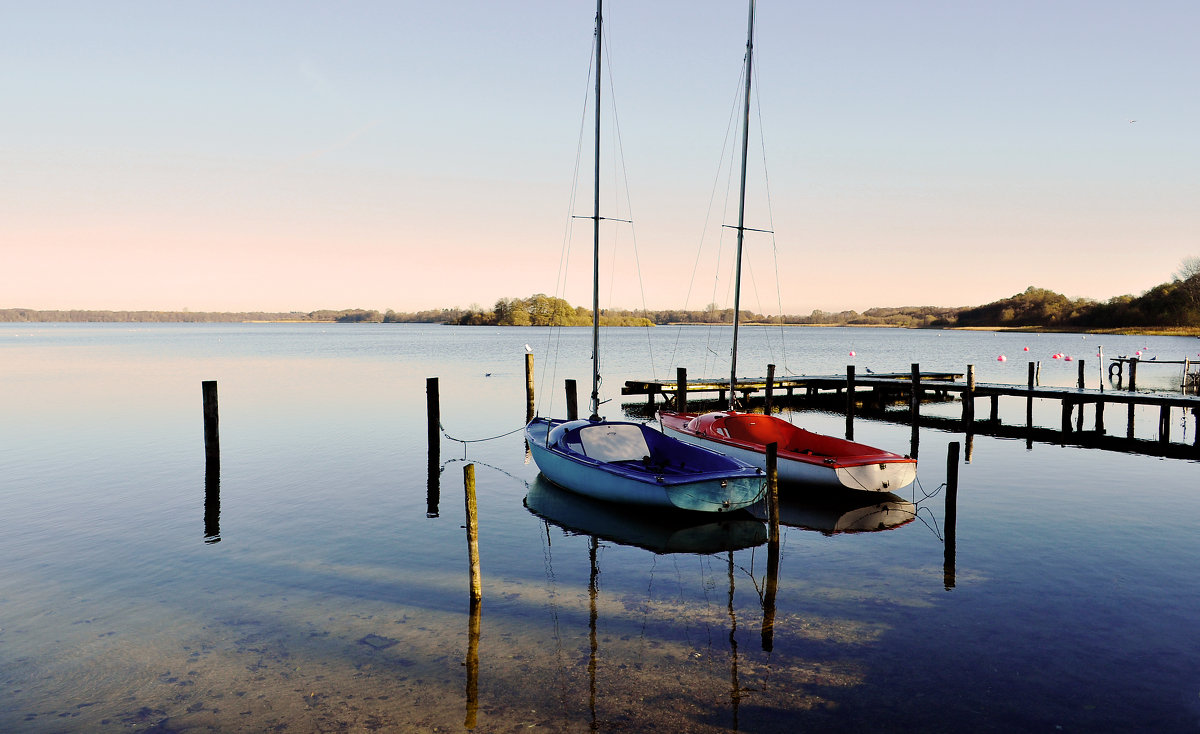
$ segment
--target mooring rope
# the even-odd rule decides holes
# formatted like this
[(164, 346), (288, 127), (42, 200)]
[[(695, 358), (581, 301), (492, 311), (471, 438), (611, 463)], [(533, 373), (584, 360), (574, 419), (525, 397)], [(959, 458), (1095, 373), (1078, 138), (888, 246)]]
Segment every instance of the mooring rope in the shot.
[(450, 435), (439, 421), (439, 427), (443, 435), (450, 440), (465, 444), (468, 443), (485, 442), (509, 436), (522, 430), (526, 426), (521, 426), (513, 430), (494, 436), (484, 438), (472, 439), (461, 439)]

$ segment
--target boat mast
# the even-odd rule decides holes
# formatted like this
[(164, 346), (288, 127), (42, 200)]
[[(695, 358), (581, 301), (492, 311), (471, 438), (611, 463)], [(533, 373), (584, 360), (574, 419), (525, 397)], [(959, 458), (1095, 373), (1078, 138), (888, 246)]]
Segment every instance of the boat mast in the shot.
[(736, 257), (733, 326), (733, 337), (728, 409), (732, 412), (737, 407), (735, 394), (736, 382), (740, 299), (740, 290), (744, 233), (744, 217), (746, 190), (748, 145), (751, 93), (754, 14), (755, 5), (754, 0), (749, 0), (748, 36), (745, 59), (745, 87), (741, 165)]
[(601, 119), (600, 113), (601, 95), (602, 23), (602, 0), (597, 0), (597, 7), (595, 23), (596, 74), (595, 89), (595, 137), (594, 170), (593, 263), (593, 318), (592, 387), (590, 399), (591, 409), (590, 421), (598, 421), (600, 372), (599, 365), (599, 252), (600, 204), (600, 153)]

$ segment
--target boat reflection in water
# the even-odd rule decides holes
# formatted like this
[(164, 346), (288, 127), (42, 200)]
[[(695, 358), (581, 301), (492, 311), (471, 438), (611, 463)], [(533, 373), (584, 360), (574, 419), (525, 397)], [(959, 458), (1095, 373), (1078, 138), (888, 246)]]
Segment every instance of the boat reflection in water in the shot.
[(710, 513), (667, 512), (657, 509), (652, 513), (639, 513), (635, 508), (591, 499), (559, 488), (539, 475), (530, 486), (524, 505), (531, 513), (569, 532), (592, 536), (620, 544), (638, 547), (658, 554), (681, 553), (705, 554), (737, 550), (759, 546), (767, 542), (767, 532), (764, 523), (746, 511), (721, 516), (718, 520)]
[[(914, 503), (892, 493), (849, 490), (825, 490), (818, 494), (802, 497), (793, 496), (800, 493), (779, 493), (780, 525), (817, 531), (830, 535), (844, 533), (869, 532), (892, 529), (906, 524), (915, 520), (917, 508)], [(765, 521), (767, 517), (765, 505), (760, 502), (750, 510), (758, 518)]]

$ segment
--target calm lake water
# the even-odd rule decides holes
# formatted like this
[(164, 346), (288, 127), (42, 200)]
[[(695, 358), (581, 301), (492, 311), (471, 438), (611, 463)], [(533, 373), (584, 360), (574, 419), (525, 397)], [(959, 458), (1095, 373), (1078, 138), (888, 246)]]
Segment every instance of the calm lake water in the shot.
[[(963, 435), (921, 429), (919, 481), (881, 510), (859, 510), (863, 502), (787, 503), (772, 616), (764, 526), (744, 519), (709, 525), (639, 518), (556, 491), (539, 480), (523, 444), (525, 347), (536, 353), (540, 414), (563, 415), (562, 381), (574, 377), (587, 400), (589, 331), (393, 325), (0, 325), (0, 337), (0, 731), (557, 731), (1196, 731), (1200, 726), (1200, 534), (1190, 508), (1200, 490), (1196, 462), (976, 436), (959, 469), (955, 555), (949, 577), (944, 543), (947, 445)], [(1058, 352), (1086, 360), (1090, 387), (1102, 380), (1096, 351), (1180, 359), (1200, 353), (1196, 338), (842, 329), (746, 329), (739, 362), (745, 375), (804, 373), (887, 371), (976, 369), (979, 381), (1024, 383), (1028, 360), (1042, 360), (1041, 384), (1074, 385), (1077, 363), (1050, 359)], [(726, 374), (729, 329), (659, 327), (604, 332), (605, 415), (620, 417), (624, 379)], [(472, 617), (464, 530), (463, 467), (470, 461), (477, 475), (484, 602)], [(426, 377), (439, 377), (445, 439), (431, 497), (425, 422)], [(221, 464), (206, 476), (200, 384), (219, 381)], [(910, 427), (860, 418), (854, 438), (902, 453), (910, 450)], [(1166, 390), (1179, 382), (1179, 367), (1141, 367), (1139, 387)], [(814, 431), (844, 433), (843, 415), (784, 412)], [(877, 532), (831, 532), (857, 510)], [(1192, 443), (1196, 424), (1175, 414), (1172, 441)], [(1153, 437), (1157, 412), (1138, 416), (1138, 436)], [(1022, 402), (1001, 403), (1002, 418), (1024, 422)], [(1057, 405), (1038, 405), (1037, 422), (1057, 426)], [(952, 403), (924, 410), (951, 416), (961, 409)]]

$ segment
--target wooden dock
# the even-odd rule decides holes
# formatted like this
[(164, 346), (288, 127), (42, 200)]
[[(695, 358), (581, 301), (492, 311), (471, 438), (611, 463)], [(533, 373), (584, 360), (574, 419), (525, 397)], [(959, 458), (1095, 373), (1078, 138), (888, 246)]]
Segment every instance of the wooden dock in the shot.
[[(853, 366), (848, 366), (846, 375), (799, 376), (738, 379), (735, 388), (745, 402), (755, 393), (764, 392), (767, 403), (782, 390), (792, 400), (801, 389), (805, 399), (819, 399), (843, 409), (847, 416), (847, 438), (853, 438), (853, 420), (861, 405), (882, 413), (886, 405), (908, 398), (908, 420), (914, 427), (929, 422), (919, 414), (921, 402), (958, 399), (962, 404), (962, 419), (939, 418), (937, 422), (953, 424), (969, 434), (986, 425), (990, 432), (1007, 435), (1000, 423), (999, 400), (1005, 398), (1023, 399), (1026, 404), (1026, 422), (1020, 431), (1050, 430), (1033, 426), (1033, 401), (1057, 401), (1061, 407), (1061, 424), (1056, 433), (1062, 438), (1084, 431), (1084, 406), (1093, 408), (1095, 436), (1106, 436), (1105, 409), (1107, 405), (1126, 406), (1125, 440), (1134, 441), (1134, 411), (1139, 407), (1159, 408), (1157, 442), (1164, 446), (1171, 442), (1172, 411), (1179, 409), (1185, 418), (1190, 410), (1195, 423), (1191, 452), (1200, 454), (1200, 396), (1180, 393), (1154, 393), (1084, 387), (1084, 360), (1079, 360), (1079, 374), (1077, 387), (1046, 387), (1036, 384), (1036, 362), (1029, 362), (1027, 385), (975, 382), (973, 365), (968, 365), (963, 382), (963, 373), (922, 372), (915, 363), (909, 373), (870, 374), (858, 377)], [(729, 388), (728, 380), (689, 380), (682, 369), (678, 381), (626, 381), (622, 395), (647, 395), (651, 409), (658, 394), (678, 409), (685, 409), (689, 393), (718, 393), (723, 402)], [(981, 398), (990, 401), (988, 418), (976, 419), (976, 404)]]

